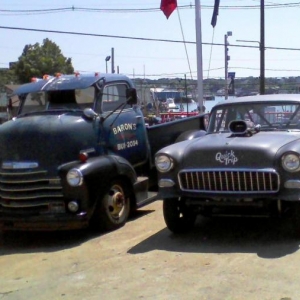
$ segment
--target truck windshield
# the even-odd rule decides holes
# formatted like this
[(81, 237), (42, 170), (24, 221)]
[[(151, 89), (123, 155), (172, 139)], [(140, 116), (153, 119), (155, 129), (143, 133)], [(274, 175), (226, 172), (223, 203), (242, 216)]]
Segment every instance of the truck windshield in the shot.
[(25, 114), (42, 111), (57, 110), (82, 110), (86, 108), (93, 108), (95, 89), (94, 87), (90, 87), (85, 89), (71, 90), (45, 91), (36, 92), (27, 94), (26, 98), (22, 101), (20, 109), (18, 114)]
[(263, 103), (241, 103), (234, 105), (225, 105), (217, 107), (212, 111), (208, 128), (208, 133), (229, 132), (228, 126), (231, 121), (236, 120), (241, 120), (248, 121), (261, 126), (261, 130), (280, 130), (295, 129), (300, 130), (300, 107), (299, 103), (275, 102), (267, 102)]

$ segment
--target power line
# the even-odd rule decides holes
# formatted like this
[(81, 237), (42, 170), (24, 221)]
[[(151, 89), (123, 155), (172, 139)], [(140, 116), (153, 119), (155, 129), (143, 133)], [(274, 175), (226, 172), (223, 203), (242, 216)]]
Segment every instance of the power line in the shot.
[[(148, 38), (136, 37), (124, 36), (112, 35), (96, 34), (90, 33), (74, 32), (66, 31), (48, 30), (42, 29), (26, 28), (16, 27), (0, 26), (0, 29), (15, 30), (25, 31), (42, 32), (50, 33), (65, 34), (75, 35), (86, 36), (102, 37), (111, 38), (128, 39), (146, 41), (164, 42), (175, 43), (196, 44), (196, 42), (189, 41), (175, 40), (162, 39)], [(265, 49), (277, 50), (281, 50), (300, 51), (300, 48), (277, 47), (265, 47)], [(230, 47), (256, 48), (260, 48), (258, 46), (246, 45), (240, 45), (230, 44)], [(224, 44), (220, 43), (208, 43), (202, 42), (203, 45), (209, 45), (220, 46), (224, 47)]]
[[(69, 7), (50, 9), (44, 9), (22, 10), (8, 10), (0, 9), (0, 14), (46, 14), (51, 13), (72, 12), (77, 11), (109, 13), (139, 13), (156, 12), (160, 11), (160, 8), (140, 8), (136, 9), (132, 8), (127, 9), (123, 8), (117, 9), (90, 8), (81, 7), (77, 7), (73, 6)], [(296, 2), (292, 3), (285, 3), (275, 4), (277, 3), (269, 4), (265, 4), (265, 9), (290, 8), (300, 6), (300, 2)], [(260, 5), (220, 5), (218, 9), (242, 9), (246, 10), (251, 9), (260, 9)], [(195, 5), (189, 4), (191, 5), (186, 5), (178, 6), (178, 9), (189, 9), (194, 8)], [(201, 5), (201, 9), (211, 9), (214, 7), (211, 5)]]

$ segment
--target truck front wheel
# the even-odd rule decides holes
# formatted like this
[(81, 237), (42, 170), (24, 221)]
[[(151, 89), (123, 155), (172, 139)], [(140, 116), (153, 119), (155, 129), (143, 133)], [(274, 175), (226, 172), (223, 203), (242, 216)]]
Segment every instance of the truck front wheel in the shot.
[(181, 199), (177, 198), (168, 198), (163, 200), (163, 214), (165, 222), (169, 230), (170, 230), (174, 233), (183, 233), (191, 230), (194, 226), (196, 219), (197, 215), (189, 208), (185, 205)]
[(99, 198), (97, 204), (93, 217), (92, 222), (93, 227), (99, 230), (103, 230), (108, 231), (114, 230), (124, 226), (128, 218), (130, 210), (130, 202), (128, 190), (125, 183), (121, 180), (115, 180), (111, 182), (110, 187), (105, 195)]

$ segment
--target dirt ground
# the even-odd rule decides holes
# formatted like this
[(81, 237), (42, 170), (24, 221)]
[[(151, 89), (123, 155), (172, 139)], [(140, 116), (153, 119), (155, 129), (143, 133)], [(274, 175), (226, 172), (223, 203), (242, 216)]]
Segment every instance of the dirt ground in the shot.
[(162, 213), (162, 202), (158, 201), (140, 210), (136, 218), (131, 220), (121, 229), (101, 235), (85, 231), (58, 232), (52, 233), (18, 233), (14, 232), (0, 235), (0, 299), (26, 300), (85, 299), (156, 299), (245, 300), (296, 300), (300, 299), (300, 262), (299, 241), (291, 236), (285, 223), (267, 219), (238, 219), (234, 218), (210, 219), (199, 218), (193, 231), (184, 235), (174, 235), (166, 228)]

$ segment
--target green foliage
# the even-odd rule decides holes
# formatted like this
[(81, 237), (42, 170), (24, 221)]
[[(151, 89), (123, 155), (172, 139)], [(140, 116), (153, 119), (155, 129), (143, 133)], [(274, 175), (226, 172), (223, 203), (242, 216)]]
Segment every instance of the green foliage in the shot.
[(10, 84), (19, 84), (18, 79), (15, 74), (14, 71), (5, 69), (0, 69), (0, 93), (5, 92), (5, 85)]
[(29, 82), (32, 77), (37, 77), (41, 78), (46, 74), (53, 75), (58, 72), (66, 74), (70, 74), (74, 72), (74, 69), (72, 65), (71, 58), (67, 58), (63, 56), (59, 47), (55, 43), (47, 38), (43, 40), (43, 44), (36, 43), (33, 45), (29, 44), (24, 47), (23, 52), (18, 61), (14, 64), (13, 69), (20, 83), (24, 83)]
[[(159, 88), (169, 88), (184, 91), (186, 86), (188, 94), (197, 95), (197, 79), (189, 79), (185, 80), (181, 78), (173, 78), (171, 79), (167, 78), (155, 79), (157, 80), (135, 78), (134, 80), (137, 87), (139, 88), (143, 87), (145, 90), (145, 87), (152, 88), (154, 87)], [(265, 94), (284, 93), (300, 93), (300, 77), (284, 77), (280, 78), (265, 78)], [(259, 77), (247, 77), (243, 78), (235, 78), (235, 89), (236, 95), (247, 95), (251, 93), (259, 93), (260, 86), (260, 82)], [(222, 78), (211, 78), (203, 80), (203, 88), (204, 94), (209, 94), (216, 95), (218, 90), (224, 89), (225, 84), (225, 80)]]

